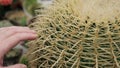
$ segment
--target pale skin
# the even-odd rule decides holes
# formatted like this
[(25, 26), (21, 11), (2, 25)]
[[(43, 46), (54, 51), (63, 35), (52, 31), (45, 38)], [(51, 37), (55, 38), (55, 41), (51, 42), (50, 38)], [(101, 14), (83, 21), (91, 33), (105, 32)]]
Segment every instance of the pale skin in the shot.
[(7, 67), (3, 67), (3, 59), (5, 54), (8, 54), (6, 53), (12, 49), (12, 48), (16, 46), (16, 44), (17, 44), (22, 41), (29, 40), (33, 40), (37, 38), (37, 36), (36, 32), (32, 30), (27, 27), (21, 27), (11, 26), (13, 27), (8, 27), (0, 28), (0, 68), (26, 68), (28, 67), (22, 64), (20, 64), (12, 65)]

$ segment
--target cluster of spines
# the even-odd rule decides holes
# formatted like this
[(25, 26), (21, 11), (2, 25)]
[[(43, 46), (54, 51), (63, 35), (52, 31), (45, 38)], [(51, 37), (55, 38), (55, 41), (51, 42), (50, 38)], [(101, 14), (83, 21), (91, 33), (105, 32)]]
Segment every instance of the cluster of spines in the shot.
[[(49, 10), (46, 12), (50, 11), (51, 12), (46, 14), (48, 15), (39, 16), (38, 19), (35, 20), (38, 22), (31, 24), (32, 28), (38, 32), (39, 38), (36, 40), (31, 42), (30, 45), (33, 45), (29, 47), (31, 51), (28, 52), (30, 63), (30, 67), (35, 66), (35, 68), (42, 68), (40, 67), (47, 68), (57, 68), (55, 67), (62, 68), (94, 68), (92, 67), (99, 68), (119, 68), (120, 66), (120, 42), (120, 23), (118, 19), (116, 17), (115, 20), (111, 22), (111, 21), (104, 20), (102, 21), (97, 21), (91, 20), (91, 18), (90, 16), (86, 16), (86, 18), (84, 18), (84, 20), (76, 14), (74, 14), (75, 8), (73, 11), (73, 6), (75, 4), (66, 4), (71, 2), (63, 1), (66, 5), (66, 6), (58, 2), (56, 3), (62, 6), (60, 7), (56, 6), (54, 7), (53, 5), (53, 10)], [(69, 8), (71, 5), (72, 7), (72, 8)], [(78, 10), (75, 11), (78, 12)]]

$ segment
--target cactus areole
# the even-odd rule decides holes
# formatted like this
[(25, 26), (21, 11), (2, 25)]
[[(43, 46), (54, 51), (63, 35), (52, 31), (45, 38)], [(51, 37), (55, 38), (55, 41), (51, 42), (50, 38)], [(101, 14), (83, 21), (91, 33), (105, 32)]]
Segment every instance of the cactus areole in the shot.
[(35, 20), (30, 26), (32, 29), (36, 30), (39, 36), (36, 40), (29, 42), (30, 47), (28, 52), (25, 57), (27, 57), (28, 63), (29, 61), (28, 66), (31, 68), (120, 68), (120, 0), (55, 0), (53, 5), (47, 9), (46, 9), (42, 15), (38, 15)]

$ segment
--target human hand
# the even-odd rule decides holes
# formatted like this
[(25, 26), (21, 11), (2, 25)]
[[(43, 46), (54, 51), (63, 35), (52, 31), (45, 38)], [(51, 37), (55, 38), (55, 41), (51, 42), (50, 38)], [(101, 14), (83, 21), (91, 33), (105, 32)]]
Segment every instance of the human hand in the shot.
[(22, 64), (18, 64), (6, 67), (1, 66), (3, 65), (3, 59), (5, 54), (15, 46), (17, 45), (15, 44), (17, 44), (21, 41), (28, 40), (32, 40), (36, 38), (37, 36), (35, 31), (31, 30), (27, 27), (21, 27), (11, 26), (13, 27), (8, 27), (0, 28), (0, 68), (28, 68), (26, 66)]
[(6, 6), (12, 4), (13, 0), (0, 0), (0, 5)]

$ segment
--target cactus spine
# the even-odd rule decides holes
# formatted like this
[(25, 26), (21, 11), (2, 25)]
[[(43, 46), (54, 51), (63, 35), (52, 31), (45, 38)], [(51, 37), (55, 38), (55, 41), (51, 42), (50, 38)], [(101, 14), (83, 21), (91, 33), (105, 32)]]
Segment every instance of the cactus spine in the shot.
[(31, 28), (37, 31), (38, 35), (39, 35), (38, 39), (34, 40), (29, 43), (30, 46), (29, 51), (26, 56), (27, 57), (29, 62), (29, 66), (32, 68), (120, 68), (120, 8), (120, 1), (118, 0), (55, 0), (53, 5), (46, 10), (45, 10), (43, 15), (38, 15), (34, 23), (30, 25)]

